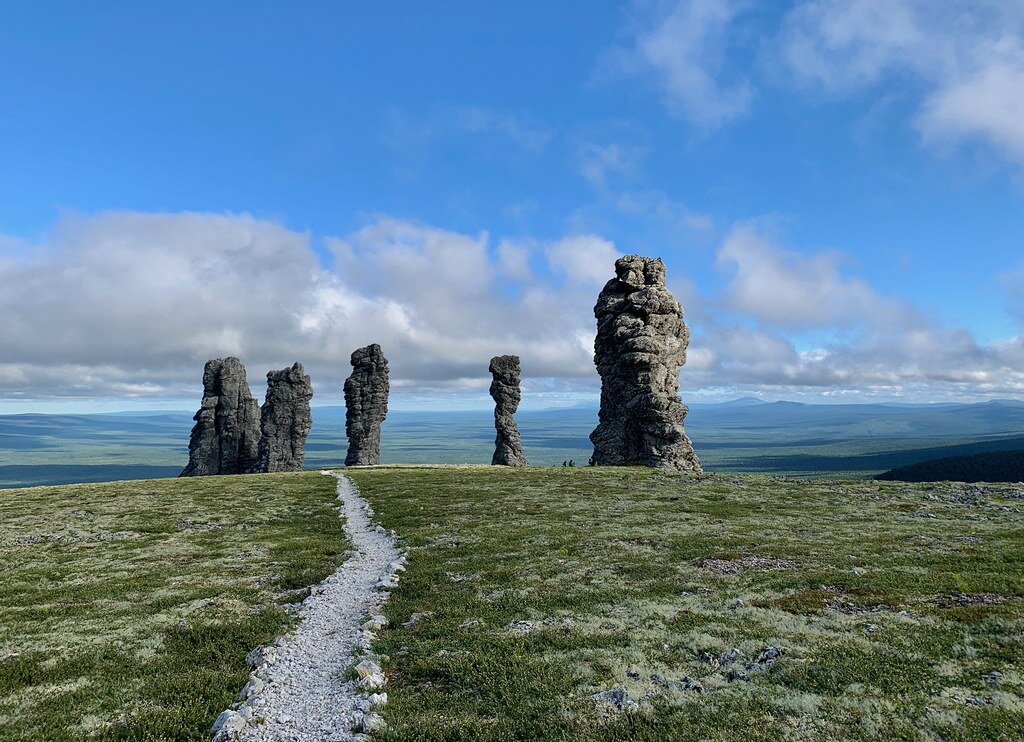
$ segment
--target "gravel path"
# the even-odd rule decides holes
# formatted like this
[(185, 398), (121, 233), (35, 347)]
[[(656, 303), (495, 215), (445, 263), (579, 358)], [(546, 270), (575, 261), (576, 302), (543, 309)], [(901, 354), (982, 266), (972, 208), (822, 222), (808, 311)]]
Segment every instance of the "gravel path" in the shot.
[[(372, 522), (372, 511), (346, 475), (323, 472), (338, 477), (337, 489), (347, 536), (356, 552), (333, 574), (315, 588), (299, 610), (300, 622), (295, 632), (279, 639), (275, 644), (252, 653), (253, 664), (259, 666), (241, 695), (245, 702), (221, 715), (214, 727), (216, 740), (290, 740), (317, 741), (362, 739), (358, 730), (368, 730), (383, 722), (370, 708), (387, 702), (381, 688), (385, 679), (367, 651), (376, 626), (366, 618), (376, 614), (397, 582), (397, 572), (404, 571), (404, 559), (397, 548), (394, 536)], [(358, 682), (346, 678), (357, 649), (372, 661), (359, 664), (360, 676), (369, 676)]]

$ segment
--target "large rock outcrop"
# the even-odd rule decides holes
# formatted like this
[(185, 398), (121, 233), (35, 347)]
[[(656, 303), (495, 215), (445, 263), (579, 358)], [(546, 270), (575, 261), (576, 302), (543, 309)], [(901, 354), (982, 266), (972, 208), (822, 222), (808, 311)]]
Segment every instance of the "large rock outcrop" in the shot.
[(381, 426), (387, 414), (389, 389), (388, 364), (380, 346), (375, 343), (354, 351), (351, 356), (352, 373), (345, 382), (344, 389), (346, 408), (346, 434), (350, 443), (345, 461), (346, 466), (361, 466), (376, 465), (380, 463)]
[(521, 440), (517, 425), (513, 416), (517, 409), (521, 400), (520, 381), (520, 360), (518, 356), (506, 355), (493, 357), (488, 368), (493, 378), (489, 391), (495, 402), (494, 416), (496, 432), (495, 451), (492, 457), (492, 465), (519, 466), (527, 466), (528, 462), (523, 452)]
[(275, 472), (301, 470), (304, 462), (304, 449), (307, 436), (312, 426), (310, 403), (313, 393), (311, 382), (300, 363), (295, 363), (292, 367), (267, 373), (268, 388), (261, 411), (258, 459), (253, 471), (260, 472)]
[(629, 254), (615, 262), (616, 277), (607, 283), (601, 292), (594, 310), (598, 326), (595, 347), (595, 361), (602, 383), (599, 424), (590, 436), (595, 449), (590, 463), (597, 465), (641, 465), (676, 470), (701, 472), (701, 465), (684, 430), (683, 422), (687, 409), (678, 396), (678, 374), (686, 359), (690, 330), (683, 320), (683, 308), (665, 286), (666, 270), (661, 260)]
[(238, 358), (228, 357), (221, 359), (211, 359), (205, 365), (203, 377), (204, 392), (200, 408), (194, 416), (195, 424), (191, 432), (189, 447), (189, 462), (179, 476), (195, 476), (246, 473), (256, 462), (259, 437), (259, 407), (248, 386), (244, 367)]

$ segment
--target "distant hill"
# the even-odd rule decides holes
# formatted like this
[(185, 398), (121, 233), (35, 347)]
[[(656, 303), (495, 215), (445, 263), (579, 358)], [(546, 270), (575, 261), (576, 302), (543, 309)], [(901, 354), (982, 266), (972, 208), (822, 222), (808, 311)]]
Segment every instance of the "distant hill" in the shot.
[(1024, 450), (990, 452), (932, 460), (893, 469), (877, 476), (879, 480), (914, 482), (951, 481), (962, 482), (1024, 482)]

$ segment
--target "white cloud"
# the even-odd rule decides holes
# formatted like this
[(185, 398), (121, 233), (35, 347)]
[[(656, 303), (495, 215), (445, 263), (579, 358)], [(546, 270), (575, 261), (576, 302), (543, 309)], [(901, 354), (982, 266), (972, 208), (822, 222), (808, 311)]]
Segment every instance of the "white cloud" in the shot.
[(1024, 47), (1016, 53), (1016, 59), (990, 63), (968, 78), (937, 90), (924, 105), (920, 119), (920, 126), (925, 139), (930, 142), (974, 138), (986, 140), (1013, 160), (1024, 164)]
[[(748, 114), (758, 85), (793, 81), (843, 97), (884, 85), (888, 95), (902, 95), (916, 107), (914, 123), (926, 145), (981, 140), (1010, 160), (1024, 165), (1024, 17), (1024, 3), (997, 0), (797, 0), (776, 25), (770, 25), (770, 15), (754, 13), (758, 5), (735, 0), (677, 0), (670, 5), (638, 3), (641, 26), (628, 53), (617, 55), (621, 68), (654, 79), (671, 113), (708, 130)], [(741, 45), (760, 48), (760, 55), (746, 53)]]
[(589, 284), (600, 287), (614, 275), (614, 262), (623, 255), (611, 242), (594, 235), (578, 235), (565, 238), (550, 246), (547, 251), (548, 261), (553, 270), (565, 276), (568, 281)]
[(502, 240), (497, 246), (498, 262), (498, 270), (500, 274), (514, 280), (528, 280), (534, 275), (530, 265), (532, 252), (529, 247), (509, 240)]
[(735, 267), (735, 271), (728, 286), (728, 298), (734, 310), (774, 324), (792, 328), (855, 326), (868, 323), (903, 324), (916, 319), (914, 311), (902, 301), (880, 295), (865, 281), (845, 276), (840, 269), (840, 254), (827, 252), (807, 255), (778, 247), (750, 225), (735, 227), (726, 238), (718, 253), (718, 265)]
[(701, 128), (712, 129), (744, 114), (749, 110), (754, 94), (753, 86), (743, 77), (730, 83), (723, 83), (722, 78), (731, 76), (727, 72), (730, 26), (746, 4), (735, 0), (678, 0), (667, 11), (645, 21), (635, 37), (633, 47), (619, 58), (625, 68), (631, 72), (653, 74), (667, 106), (672, 113)]
[(841, 94), (890, 81), (904, 81), (907, 93), (919, 100), (917, 124), (926, 143), (975, 139), (985, 141), (1010, 159), (1024, 164), (1024, 129), (1019, 125), (1024, 111), (1024, 4), (995, 0), (809, 0), (798, 4), (785, 20), (780, 36), (781, 52), (798, 79)]
[[(487, 360), (498, 353), (520, 353), (527, 376), (592, 377), (591, 349), (580, 346), (579, 337), (592, 333), (594, 291), (587, 283), (566, 285), (526, 273), (532, 253), (508, 245), (495, 249), (488, 234), (469, 235), (384, 217), (345, 237), (326, 240), (337, 260), (326, 267), (315, 255), (312, 236), (246, 215), (111, 213), (62, 221), (43, 245), (13, 252), (0, 262), (0, 310), (7, 319), (0, 327), (0, 395), (8, 397), (192, 396), (206, 358), (235, 354), (245, 361), (255, 388), (266, 371), (301, 360), (313, 374), (319, 394), (336, 395), (349, 370), (348, 355), (359, 345), (380, 341), (391, 360), (396, 388), (486, 387)], [(582, 248), (599, 244), (606, 264), (590, 268), (611, 277), (615, 255), (612, 243), (583, 241)], [(503, 282), (511, 269), (530, 280), (528, 297), (516, 295)]]
[[(313, 375), (318, 401), (338, 401), (354, 347), (380, 341), (390, 360), (396, 394), (479, 393), (487, 388), (487, 359), (500, 352), (521, 354), (527, 383), (568, 392), (592, 392), (597, 388), (592, 359), (594, 299), (621, 250), (593, 233), (574, 235), (555, 241), (500, 241), (381, 216), (346, 237), (326, 240), (336, 260), (318, 260), (313, 237), (249, 215), (113, 213), (63, 220), (39, 246), (20, 245), (0, 258), (0, 311), (6, 319), (0, 326), (0, 399), (99, 398), (194, 399), (205, 359), (235, 353), (245, 361), (254, 390), (259, 393), (264, 372), (300, 360)], [(682, 379), (684, 389), (730, 389), (784, 396), (831, 394), (946, 396), (1024, 392), (1024, 339), (1014, 338), (983, 346), (967, 330), (938, 326), (900, 299), (881, 294), (866, 282), (846, 275), (837, 254), (803, 254), (770, 242), (748, 225), (736, 228), (720, 247), (720, 261), (735, 272), (723, 297), (704, 297), (669, 257), (669, 279), (680, 300), (692, 308), (693, 341)], [(1024, 296), (1024, 272), (1011, 272), (1005, 279), (1010, 296)]]

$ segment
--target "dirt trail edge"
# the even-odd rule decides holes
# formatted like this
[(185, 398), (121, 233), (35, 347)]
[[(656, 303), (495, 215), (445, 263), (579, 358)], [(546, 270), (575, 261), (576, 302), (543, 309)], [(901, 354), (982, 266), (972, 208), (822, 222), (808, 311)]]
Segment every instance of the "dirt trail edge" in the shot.
[[(384, 727), (383, 719), (374, 710), (386, 705), (385, 678), (370, 651), (373, 633), (387, 621), (376, 614), (398, 582), (398, 572), (404, 571), (405, 558), (399, 551), (394, 534), (373, 523), (372, 510), (346, 475), (327, 471), (321, 473), (337, 477), (337, 493), (346, 534), (355, 551), (334, 574), (312, 589), (312, 593), (301, 605), (296, 631), (278, 639), (273, 645), (255, 650), (248, 659), (255, 671), (240, 695), (241, 701), (221, 714), (212, 728), (213, 740), (277, 740), (325, 741), (362, 739), (365, 733)], [(350, 671), (359, 656), (354, 679)]]

